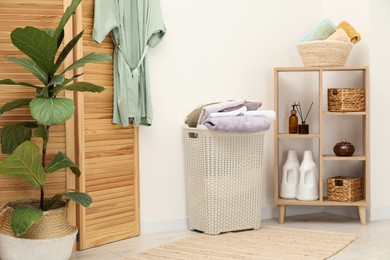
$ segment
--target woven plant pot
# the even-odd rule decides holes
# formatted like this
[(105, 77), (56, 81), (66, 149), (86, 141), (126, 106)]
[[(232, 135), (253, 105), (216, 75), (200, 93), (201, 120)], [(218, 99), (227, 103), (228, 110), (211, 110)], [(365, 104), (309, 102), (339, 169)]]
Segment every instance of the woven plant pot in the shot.
[(51, 210), (44, 212), (42, 220), (32, 225), (28, 231), (20, 237), (16, 237), (13, 232), (10, 225), (10, 221), (13, 210), (17, 206), (26, 205), (30, 205), (38, 206), (39, 200), (19, 200), (21, 201), (10, 202), (3, 205), (0, 209), (0, 259), (4, 260), (21, 259), (27, 259), (31, 260), (38, 259), (52, 259), (61, 260), (69, 259), (71, 255), (75, 239), (78, 232), (77, 228), (68, 223), (67, 214), (67, 202), (60, 202)]
[(347, 42), (326, 40), (324, 41), (310, 41), (301, 43), (297, 45), (297, 48), (304, 66), (310, 67), (311, 66), (317, 67), (334, 66), (343, 66), (345, 65), (351, 50), (354, 44)]

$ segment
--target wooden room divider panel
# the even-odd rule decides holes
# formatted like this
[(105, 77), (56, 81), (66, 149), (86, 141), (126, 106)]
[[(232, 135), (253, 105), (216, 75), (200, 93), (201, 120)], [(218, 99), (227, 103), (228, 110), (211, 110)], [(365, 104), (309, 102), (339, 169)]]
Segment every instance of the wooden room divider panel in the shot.
[[(0, 79), (4, 79), (8, 78), (17, 81), (31, 82), (38, 85), (42, 84), (31, 74), (18, 65), (10, 61), (3, 56), (8, 55), (20, 57), (24, 55), (11, 43), (10, 34), (16, 27), (32, 26), (44, 29), (56, 27), (63, 13), (64, 7), (63, 0), (42, 0), (38, 1), (18, 0), (1, 0), (0, 5)], [(70, 158), (74, 157), (74, 143), (66, 139), (73, 139), (74, 134), (71, 119), (65, 124), (51, 127), (50, 133), (52, 137), (48, 145), (47, 162), (51, 162), (59, 149), (66, 154)], [(0, 175), (0, 204), (6, 202), (19, 199), (34, 198), (39, 198), (40, 194), (39, 190), (33, 190), (30, 185), (25, 184), (24, 181), (9, 178)], [(47, 176), (46, 191), (46, 196), (51, 196), (57, 193), (63, 192), (66, 188), (74, 188), (74, 181), (67, 182), (67, 172), (63, 170)], [(17, 98), (34, 97), (36, 93), (34, 89), (26, 87), (1, 85), (0, 88), (0, 106)], [(11, 123), (29, 121), (33, 121), (28, 111), (28, 107), (23, 107), (4, 113), (0, 118), (0, 128)], [(70, 207), (70, 221), (75, 224), (75, 210), (74, 205)], [(36, 143), (42, 143), (40, 138), (33, 138)], [(0, 161), (4, 159), (4, 155), (0, 155)], [(64, 64), (69, 65), (70, 60)], [(69, 35), (69, 25), (67, 28)]]
[[(52, 127), (47, 160), (51, 161), (58, 150), (65, 152), (69, 158), (75, 159), (82, 173), (81, 177), (75, 181), (73, 176), (65, 171), (48, 176), (46, 195), (52, 195), (67, 188), (71, 189), (77, 187), (81, 191), (88, 192), (92, 197), (94, 201), (88, 209), (77, 208), (77, 215), (74, 204), (70, 207), (70, 221), (75, 223), (77, 217), (77, 224), (80, 230), (78, 248), (83, 249), (118, 240), (138, 235), (140, 231), (139, 220), (138, 147), (138, 129), (130, 127), (126, 128), (112, 124), (113, 86), (113, 70), (112, 63), (88, 64), (83, 71), (84, 75), (78, 80), (91, 82), (106, 87), (105, 91), (99, 94), (87, 93), (79, 93), (74, 97), (76, 105), (75, 122), (69, 119), (65, 124)], [(20, 52), (12, 45), (9, 34), (14, 28), (30, 25), (40, 28), (55, 28), (66, 7), (70, 4), (71, 0), (0, 0), (0, 79), (11, 78), (11, 79), (30, 82), (35, 78), (22, 68), (6, 59), (4, 55), (20, 56)], [(113, 54), (113, 45), (109, 36), (100, 46), (92, 40), (91, 35), (93, 23), (93, 0), (83, 0), (76, 13), (65, 29), (65, 43), (83, 29), (85, 30), (82, 42), (77, 47), (72, 57), (65, 61), (65, 66), (69, 65), (75, 60), (88, 53), (93, 52)], [(39, 191), (35, 191), (21, 181), (11, 179), (0, 176), (0, 204), (12, 200), (35, 196), (39, 198)], [(33, 97), (35, 93), (32, 89), (14, 86), (0, 86), (0, 106), (18, 97), (26, 97), (26, 91)], [(9, 112), (0, 117), (0, 128), (13, 122), (22, 121), (31, 121), (27, 108), (20, 108)], [(68, 72), (67, 78), (82, 71), (78, 70), (74, 72)], [(73, 92), (67, 92), (66, 97), (73, 98)], [(5, 157), (0, 156), (0, 162)]]
[[(137, 128), (120, 126), (112, 124), (113, 90), (113, 63), (100, 63), (98, 64), (88, 64), (84, 69), (83, 80), (104, 86), (106, 90), (99, 94), (89, 93), (76, 93), (77, 107), (77, 117), (78, 163), (84, 175), (80, 180), (79, 188), (90, 194), (94, 201), (88, 209), (79, 208), (78, 215), (80, 230), (79, 250), (110, 242), (138, 235), (140, 231), (139, 220), (138, 148), (138, 133)], [(75, 16), (77, 31), (84, 29), (83, 43), (79, 47), (75, 54), (77, 58), (92, 52), (113, 54), (113, 45), (110, 37), (106, 37), (105, 41), (99, 45), (92, 39), (91, 35), (93, 24), (94, 0), (84, 0), (82, 7)]]

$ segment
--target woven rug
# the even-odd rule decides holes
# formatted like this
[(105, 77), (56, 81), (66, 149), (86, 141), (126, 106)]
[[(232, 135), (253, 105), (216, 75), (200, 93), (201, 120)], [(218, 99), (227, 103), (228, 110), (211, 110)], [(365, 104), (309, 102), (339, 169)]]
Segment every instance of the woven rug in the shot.
[(238, 259), (286, 259), (290, 260), (297, 259), (326, 259), (334, 255), (346, 247), (358, 237), (353, 234), (322, 232), (283, 228), (268, 227), (264, 227), (259, 230), (244, 231), (227, 233), (220, 235), (211, 235), (199, 234), (152, 249), (146, 251), (132, 257), (126, 258), (127, 260), (136, 259), (211, 259), (217, 260)]

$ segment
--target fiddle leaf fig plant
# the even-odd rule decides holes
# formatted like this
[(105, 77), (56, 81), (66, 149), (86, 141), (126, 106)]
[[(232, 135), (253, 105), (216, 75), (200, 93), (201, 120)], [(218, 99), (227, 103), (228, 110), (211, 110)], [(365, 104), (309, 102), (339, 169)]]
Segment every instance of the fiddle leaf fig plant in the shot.
[[(42, 218), (43, 212), (52, 208), (58, 200), (64, 199), (73, 201), (87, 208), (93, 200), (88, 194), (72, 190), (65, 191), (50, 198), (45, 198), (46, 176), (64, 168), (69, 168), (73, 174), (80, 177), (80, 171), (77, 165), (63, 153), (59, 151), (53, 160), (46, 165), (46, 155), (50, 134), (50, 127), (56, 125), (64, 123), (71, 118), (75, 110), (74, 100), (58, 96), (63, 91), (99, 92), (104, 91), (103, 87), (87, 82), (73, 82), (83, 74), (75, 75), (69, 78), (65, 78), (65, 72), (82, 67), (88, 63), (93, 63), (111, 61), (111, 55), (91, 53), (82, 58), (60, 71), (62, 64), (83, 35), (83, 31), (78, 34), (59, 51), (64, 39), (64, 27), (82, 0), (72, 0), (55, 30), (50, 29), (44, 30), (29, 26), (14, 29), (10, 35), (13, 45), (27, 56), (23, 58), (10, 56), (4, 56), (9, 60), (21, 66), (37, 78), (41, 84), (37, 85), (33, 83), (16, 81), (9, 79), (0, 80), (0, 85), (19, 86), (35, 89), (36, 94), (35, 98), (29, 98), (31, 91), (27, 93), (29, 97), (19, 98), (3, 105), (0, 109), (0, 115), (9, 111), (22, 107), (29, 106), (30, 113), (34, 121), (20, 122), (4, 126), (0, 133), (1, 153), (9, 155), (0, 165), (0, 173), (6, 176), (24, 180), (34, 188), (40, 190), (40, 203), (39, 208), (23, 206), (14, 209), (11, 219), (11, 227), (16, 236), (21, 236), (36, 222)], [(40, 147), (30, 139), (34, 136), (43, 139)]]

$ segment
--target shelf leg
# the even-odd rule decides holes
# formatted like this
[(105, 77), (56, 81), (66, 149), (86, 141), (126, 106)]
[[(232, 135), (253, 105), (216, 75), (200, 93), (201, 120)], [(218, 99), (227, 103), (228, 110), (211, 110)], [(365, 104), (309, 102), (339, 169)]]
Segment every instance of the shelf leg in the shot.
[(278, 206), (279, 212), (279, 224), (283, 224), (285, 220), (286, 206), (287, 205), (280, 205)]
[(358, 206), (358, 211), (360, 219), (361, 224), (364, 225), (366, 224), (366, 213), (365, 206)]

